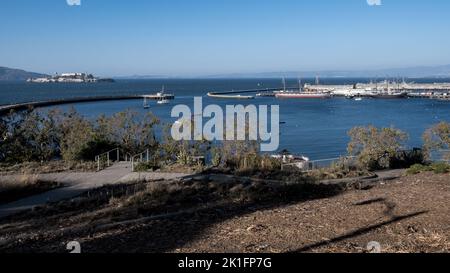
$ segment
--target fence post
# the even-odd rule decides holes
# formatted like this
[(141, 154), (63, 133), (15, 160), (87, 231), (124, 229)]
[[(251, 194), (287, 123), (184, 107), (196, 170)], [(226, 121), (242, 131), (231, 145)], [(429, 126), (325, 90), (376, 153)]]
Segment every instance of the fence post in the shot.
[(97, 171), (100, 171), (100, 157), (97, 157)]
[(117, 150), (117, 162), (120, 162), (120, 151), (118, 147)]
[(134, 159), (135, 158), (131, 157), (131, 163), (132, 169), (131, 167), (133, 173), (134, 171)]
[(107, 153), (107, 165), (109, 168), (110, 164), (110, 155), (111, 154)]
[(147, 160), (146, 160), (148, 164), (149, 162), (149, 149), (146, 150), (146, 154)]

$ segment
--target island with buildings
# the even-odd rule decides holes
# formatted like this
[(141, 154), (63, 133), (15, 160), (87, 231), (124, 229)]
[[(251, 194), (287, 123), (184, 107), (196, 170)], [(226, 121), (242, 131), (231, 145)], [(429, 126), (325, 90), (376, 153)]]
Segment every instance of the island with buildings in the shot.
[(35, 83), (86, 83), (109, 82), (114, 82), (114, 80), (112, 79), (95, 77), (94, 75), (86, 73), (64, 73), (60, 74), (57, 74), (53, 76), (42, 77), (36, 78), (30, 78), (26, 81), (28, 82)]

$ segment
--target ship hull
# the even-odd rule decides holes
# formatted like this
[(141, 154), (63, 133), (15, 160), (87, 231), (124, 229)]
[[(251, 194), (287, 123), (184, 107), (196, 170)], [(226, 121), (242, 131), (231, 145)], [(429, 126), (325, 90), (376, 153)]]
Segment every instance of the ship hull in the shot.
[(399, 94), (379, 94), (372, 96), (372, 98), (385, 99), (401, 99), (409, 97), (407, 93), (401, 93)]

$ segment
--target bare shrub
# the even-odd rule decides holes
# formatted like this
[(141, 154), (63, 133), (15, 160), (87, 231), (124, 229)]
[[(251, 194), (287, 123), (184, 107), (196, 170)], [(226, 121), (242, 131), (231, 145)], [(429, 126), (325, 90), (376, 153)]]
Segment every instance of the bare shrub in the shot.
[(396, 157), (399, 151), (403, 150), (405, 142), (408, 138), (407, 134), (398, 129), (392, 128), (383, 128), (379, 129), (373, 126), (366, 127), (356, 127), (350, 130), (348, 134), (352, 139), (348, 145), (348, 152), (352, 155), (357, 156), (360, 166), (372, 170), (390, 168), (391, 166), (391, 160)]
[(424, 144), (424, 149), (428, 158), (431, 158), (431, 154), (434, 152), (437, 152), (441, 150), (448, 150), (443, 155), (443, 159), (450, 160), (450, 124), (446, 122), (442, 122), (437, 124), (430, 128), (425, 132), (423, 136)]

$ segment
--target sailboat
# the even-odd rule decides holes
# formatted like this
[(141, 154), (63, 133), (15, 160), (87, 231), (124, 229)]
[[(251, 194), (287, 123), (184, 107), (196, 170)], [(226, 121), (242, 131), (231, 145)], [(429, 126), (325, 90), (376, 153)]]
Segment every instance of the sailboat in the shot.
[(170, 102), (165, 96), (165, 87), (163, 84), (162, 89), (162, 91), (158, 93), (157, 92), (158, 99), (157, 104), (169, 104)]
[(143, 105), (144, 109), (149, 109), (150, 107), (149, 103), (148, 102), (147, 97), (144, 96), (144, 100)]
[(400, 92), (400, 87), (399, 85), (397, 90), (392, 90), (390, 84), (389, 80), (386, 80), (386, 88), (384, 91), (378, 92), (373, 97), (372, 95), (373, 98), (386, 99), (396, 99), (407, 98), (408, 94), (407, 92), (401, 91)]
[(301, 80), (299, 80), (299, 90), (297, 91), (287, 91), (286, 88), (286, 83), (284, 77), (283, 79), (283, 91), (281, 92), (277, 92), (275, 96), (276, 98), (285, 99), (289, 99), (287, 98), (294, 99), (312, 99), (325, 98), (329, 98), (332, 96), (328, 93), (322, 92), (305, 92), (302, 87)]

